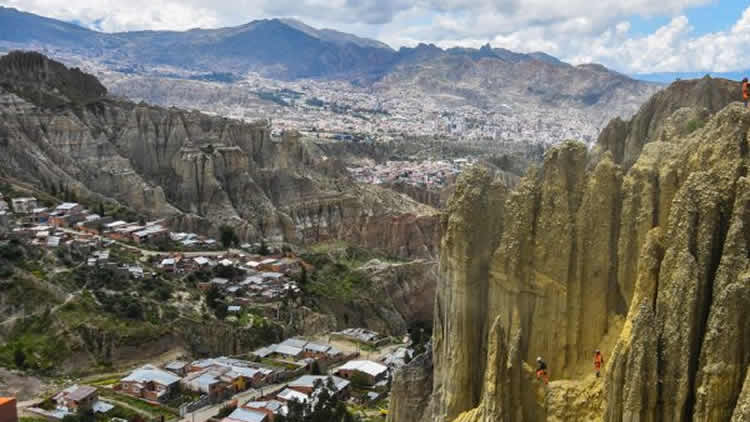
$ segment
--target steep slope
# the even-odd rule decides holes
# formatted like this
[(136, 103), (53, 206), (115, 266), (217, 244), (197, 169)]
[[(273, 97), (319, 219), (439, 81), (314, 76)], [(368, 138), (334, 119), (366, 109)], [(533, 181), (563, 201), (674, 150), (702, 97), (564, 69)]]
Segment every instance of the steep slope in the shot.
[(300, 243), (340, 239), (401, 256), (434, 256), (437, 240), (437, 215), (435, 210), (389, 190), (355, 184), (340, 166), (327, 160), (311, 145), (290, 134), (279, 142), (271, 140), (268, 122), (246, 123), (175, 109), (168, 109), (110, 99), (96, 79), (34, 53), (13, 53), (0, 59), (0, 175), (47, 187), (63, 185), (86, 202), (116, 201), (146, 215), (170, 218), (174, 228), (213, 233), (221, 223), (235, 226), (243, 238), (264, 237)]
[[(564, 420), (649, 421), (738, 421), (746, 411), (746, 377), (750, 360), (750, 326), (745, 315), (750, 306), (748, 236), (750, 183), (747, 178), (750, 112), (738, 103), (730, 104), (735, 93), (727, 80), (705, 80), (676, 83), (655, 97), (629, 122), (621, 122), (623, 135), (614, 142), (604, 135), (597, 150), (590, 153), (580, 144), (566, 143), (548, 152), (541, 168), (528, 174), (514, 191), (497, 188), (484, 170), (476, 169), (462, 177), (445, 218), (435, 319), (432, 421), (560, 421)], [(534, 380), (531, 368), (536, 356), (543, 356), (550, 367), (552, 383), (546, 388)], [(601, 348), (608, 362), (603, 382), (592, 377), (590, 363), (593, 350)], [(626, 142), (636, 145), (632, 164), (611, 151)], [(410, 420), (408, 415), (391, 415), (393, 422)], [(715, 108), (680, 108), (704, 105)]]

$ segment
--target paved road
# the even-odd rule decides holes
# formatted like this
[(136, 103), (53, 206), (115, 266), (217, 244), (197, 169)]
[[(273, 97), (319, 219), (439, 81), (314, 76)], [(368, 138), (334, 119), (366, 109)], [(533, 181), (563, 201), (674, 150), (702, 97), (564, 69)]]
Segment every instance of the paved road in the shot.
[[(236, 400), (239, 405), (242, 405), (247, 402), (261, 397), (261, 391), (256, 389), (250, 389), (248, 390), (237, 394), (228, 401), (223, 403), (203, 408), (191, 413), (186, 414), (181, 420), (183, 422), (205, 422), (212, 417), (216, 415), (223, 406), (230, 401)], [(263, 387), (262, 392), (266, 394), (271, 391), (277, 390), (286, 384), (277, 384)]]

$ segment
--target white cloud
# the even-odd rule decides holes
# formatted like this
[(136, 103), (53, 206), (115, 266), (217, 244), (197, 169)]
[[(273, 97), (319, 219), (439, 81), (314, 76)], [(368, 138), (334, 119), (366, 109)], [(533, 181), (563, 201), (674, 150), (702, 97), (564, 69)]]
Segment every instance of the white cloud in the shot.
[[(0, 4), (70, 21), (75, 20), (108, 32), (141, 29), (181, 29), (238, 25), (259, 18), (279, 16), (294, 17), (314, 26), (329, 27), (381, 40), (395, 47), (416, 45), (420, 42), (432, 42), (444, 47), (459, 46), (479, 47), (489, 41), (494, 46), (523, 52), (543, 51), (574, 63), (598, 62), (625, 72), (735, 70), (748, 67), (742, 59), (750, 49), (750, 7), (734, 25), (721, 32), (695, 36), (687, 19), (679, 14), (688, 8), (702, 6), (719, 0), (566, 0), (563, 6), (558, 0), (167, 0), (1, 0)], [(629, 20), (634, 16), (669, 16), (671, 20), (652, 34), (634, 36)]]

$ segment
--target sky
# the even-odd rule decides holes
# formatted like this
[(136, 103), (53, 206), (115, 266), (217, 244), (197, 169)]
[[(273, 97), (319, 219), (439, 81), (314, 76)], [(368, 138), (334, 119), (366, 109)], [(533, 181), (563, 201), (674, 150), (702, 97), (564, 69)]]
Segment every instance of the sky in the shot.
[(239, 25), (255, 19), (274, 17), (293, 17), (313, 26), (331, 28), (382, 41), (395, 48), (414, 45), (423, 42), (445, 47), (459, 46), (478, 47), (489, 42), (494, 47), (501, 47), (520, 52), (542, 51), (574, 64), (598, 63), (628, 74), (660, 72), (725, 72), (750, 69), (750, 5), (747, 0), (411, 0), (74, 0), (0, 0), (1, 5), (72, 22), (106, 32), (151, 29), (183, 30), (198, 27), (208, 28)]

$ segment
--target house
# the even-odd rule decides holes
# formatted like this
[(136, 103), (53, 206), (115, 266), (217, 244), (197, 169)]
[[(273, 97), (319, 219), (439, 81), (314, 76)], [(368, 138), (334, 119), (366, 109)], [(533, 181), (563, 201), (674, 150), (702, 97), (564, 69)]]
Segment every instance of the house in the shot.
[(271, 282), (277, 282), (281, 281), (284, 277), (284, 274), (276, 272), (262, 272), (260, 276), (265, 280)]
[(352, 360), (337, 369), (335, 373), (343, 378), (351, 380), (356, 379), (366, 385), (371, 386), (383, 380), (387, 379), (389, 371), (387, 366), (372, 361), (364, 360)]
[(154, 401), (158, 401), (169, 396), (175, 390), (181, 378), (170, 372), (162, 370), (152, 365), (145, 365), (121, 380), (118, 386), (121, 391), (136, 397), (143, 398)]
[(267, 422), (270, 420), (266, 413), (248, 409), (240, 407), (235, 410), (228, 416), (221, 421), (223, 422)]
[(59, 246), (61, 239), (60, 237), (56, 236), (48, 236), (46, 242), (47, 247), (55, 248)]
[(126, 222), (121, 220), (119, 220), (104, 225), (104, 232), (108, 233), (110, 232), (114, 232), (116, 229), (127, 226), (130, 224)]
[(242, 406), (242, 408), (263, 413), (266, 414), (270, 421), (272, 421), (276, 415), (280, 415), (285, 416), (288, 414), (288, 407), (283, 403), (274, 399), (269, 401), (251, 401)]
[(83, 213), (83, 207), (77, 203), (65, 202), (55, 208), (55, 211), (59, 213), (59, 215), (77, 215)]
[(265, 384), (274, 375), (274, 371), (270, 369), (259, 367), (252, 362), (224, 357), (205, 359), (193, 362), (187, 367), (187, 372), (199, 374), (209, 373), (231, 386), (235, 392), (242, 391), (251, 386), (259, 386)]
[(302, 357), (303, 349), (301, 348), (286, 345), (282, 344), (279, 344), (275, 346), (272, 354), (279, 357), (283, 358), (287, 358), (291, 359), (296, 360)]
[(12, 205), (14, 213), (19, 214), (31, 214), (34, 208), (38, 208), (37, 203), (37, 199), (33, 197), (25, 197), (21, 198), (15, 198), (11, 200)]
[(76, 412), (92, 409), (98, 400), (98, 394), (95, 387), (83, 385), (75, 385), (64, 390), (55, 396), (54, 399), (58, 404), (58, 406), (66, 407), (69, 411)]
[(210, 280), (211, 284), (220, 288), (226, 287), (226, 286), (229, 282), (229, 280), (225, 278), (217, 277), (216, 277)]
[(193, 258), (193, 261), (195, 265), (195, 268), (204, 268), (210, 265), (211, 262), (210, 259), (200, 256), (202, 257), (197, 257)]
[(7, 422), (18, 422), (17, 406), (16, 399), (11, 397), (0, 397), (0, 421)]
[(304, 356), (308, 358), (319, 359), (328, 358), (327, 352), (332, 348), (328, 345), (323, 345), (315, 343), (307, 343), (303, 348)]
[(176, 256), (178, 257), (167, 258), (163, 259), (160, 263), (159, 265), (162, 270), (169, 272), (175, 272), (177, 269), (178, 264), (181, 260), (181, 256)]
[(171, 362), (167, 364), (164, 368), (169, 371), (180, 376), (184, 376), (187, 372), (188, 365), (187, 362), (177, 360)]
[(136, 231), (132, 234), (132, 238), (134, 242), (141, 244), (149, 242), (158, 242), (163, 241), (168, 239), (168, 230), (158, 225), (153, 225), (155, 226), (150, 226), (143, 230)]
[(182, 385), (192, 391), (199, 393), (204, 393), (214, 398), (221, 396), (226, 391), (230, 388), (230, 381), (223, 376), (227, 371), (220, 368), (211, 368), (189, 374), (182, 381)]
[(323, 376), (305, 375), (288, 384), (287, 388), (308, 395), (312, 394), (315, 389), (322, 385), (326, 385), (330, 379), (333, 383), (335, 389), (334, 393), (340, 398), (345, 397), (348, 393), (350, 382), (336, 376)]
[(228, 305), (227, 311), (230, 313), (237, 313), (241, 312), (241, 306), (233, 305), (229, 306)]
[(283, 403), (288, 403), (293, 400), (302, 403), (306, 403), (309, 399), (309, 395), (289, 388), (286, 388), (275, 397)]
[(50, 215), (48, 208), (44, 207), (37, 208), (33, 208), (30, 219), (27, 219), (28, 222), (35, 224), (40, 224), (47, 223)]
[(273, 266), (279, 261), (276, 259), (272, 258), (268, 258), (261, 261), (260, 260), (260, 264), (258, 268), (263, 271), (273, 271)]

